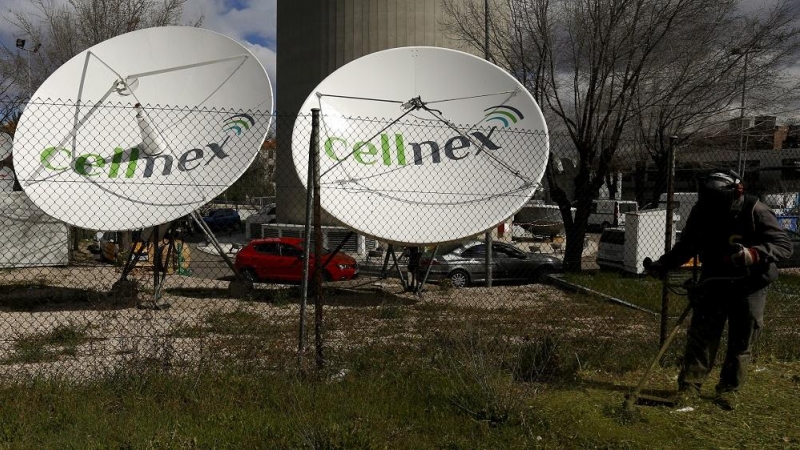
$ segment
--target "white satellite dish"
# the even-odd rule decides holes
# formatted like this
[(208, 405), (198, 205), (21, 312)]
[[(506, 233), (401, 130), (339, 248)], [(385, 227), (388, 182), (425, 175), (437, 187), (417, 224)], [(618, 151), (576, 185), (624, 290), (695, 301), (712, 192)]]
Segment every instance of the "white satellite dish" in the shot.
[[(424, 245), (459, 240), (490, 229), (511, 216), (522, 207), (539, 187), (548, 160), (549, 144), (546, 125), (540, 109), (528, 91), (504, 70), (479, 58), (462, 52), (437, 47), (404, 47), (374, 53), (353, 61), (337, 70), (318, 85), (302, 106), (300, 114), (309, 115), (313, 107), (321, 110), (320, 139), (321, 207), (351, 229), (387, 242)], [(310, 120), (296, 120), (293, 136), (293, 155), (295, 170), (305, 186), (308, 163)]]
[(194, 27), (158, 27), (131, 32), (100, 43), (72, 58), (51, 75), (35, 93), (19, 122), (14, 147), (14, 164), (20, 184), (32, 201), (49, 215), (81, 228), (111, 230), (137, 229), (162, 224), (186, 215), (219, 195), (242, 175), (255, 157), (269, 129), (273, 104), (271, 85), (264, 68), (246, 48), (226, 36)]

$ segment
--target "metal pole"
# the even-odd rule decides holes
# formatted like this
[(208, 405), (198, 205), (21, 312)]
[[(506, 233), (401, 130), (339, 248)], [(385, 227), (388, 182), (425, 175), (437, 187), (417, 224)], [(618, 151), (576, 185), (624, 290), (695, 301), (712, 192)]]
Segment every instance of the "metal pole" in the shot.
[[(312, 138), (313, 142), (311, 150), (313, 161), (313, 217), (314, 239), (314, 269), (313, 274), (315, 298), (315, 336), (316, 358), (316, 366), (318, 370), (322, 369), (324, 365), (323, 345), (322, 336), (323, 317), (322, 300), (322, 266), (321, 262), (322, 244), (322, 239), (320, 193), (320, 158), (318, 140), (318, 130), (319, 124), (317, 128), (316, 138)], [(319, 112), (317, 109), (317, 124), (319, 120)]]
[(742, 89), (740, 115), (740, 141), (737, 160), (737, 170), (741, 177), (743, 176), (744, 168), (744, 141), (745, 127), (744, 123), (746, 92), (746, 84), (748, 60), (749, 51), (744, 51), (744, 63), (743, 72)]
[(159, 243), (159, 238), (160, 226), (157, 225), (153, 227), (152, 237), (153, 253), (153, 271), (154, 275), (153, 280), (154, 295), (153, 302), (153, 306), (157, 308), (159, 297), (159, 278), (161, 267), (161, 263)]
[(438, 244), (433, 250), (429, 261), (423, 278), (419, 284), (416, 288), (416, 294), (421, 298), (423, 287), (426, 283), (433, 264), (433, 260), (435, 259), (438, 249)]
[[(668, 252), (672, 247), (674, 203), (674, 169), (675, 163), (674, 146), (678, 136), (670, 136), (667, 157), (667, 190), (666, 223), (664, 241), (664, 253)], [(668, 288), (666, 280), (662, 280), (662, 297), (661, 318), (660, 337), (659, 344), (663, 345), (667, 338), (669, 313)]]
[(31, 63), (30, 65), (31, 52), (29, 51), (28, 50), (27, 59), (28, 85), (29, 100), (30, 98), (31, 100), (33, 93), (33, 89), (31, 71)]
[(485, 17), (484, 24), (484, 58), (489, 61), (489, 0), (484, 0), (484, 19)]
[(207, 224), (203, 220), (199, 213), (195, 210), (190, 213), (190, 215), (198, 227), (203, 233), (210, 244), (212, 244), (218, 253), (234, 274), (237, 280), (242, 280), (243, 278), (241, 274), (235, 266), (233, 261), (230, 258), (225, 251), (223, 251), (218, 240)]
[(491, 231), (485, 232), (485, 245), (486, 249), (485, 256), (485, 267), (486, 279), (485, 283), (486, 287), (492, 287), (492, 282), (493, 278), (492, 267), (493, 260), (492, 249), (492, 243), (493, 241)]
[[(492, 281), (493, 277), (492, 268), (492, 235), (490, 230), (485, 233), (485, 244), (486, 248), (485, 259), (485, 267), (486, 279), (485, 283), (486, 287), (492, 287)], [(484, 57), (488, 62), (489, 58), (489, 0), (484, 0)]]
[(312, 109), (312, 132), (309, 147), (309, 155), (307, 175), (307, 185), (305, 213), (303, 260), (300, 313), (300, 321), (298, 347), (298, 364), (302, 365), (303, 354), (305, 350), (305, 319), (308, 295), (310, 248), (311, 238), (311, 221), (312, 213), (313, 191), (312, 187), (313, 183), (314, 166), (315, 162), (314, 157), (314, 148), (318, 146), (319, 116), (319, 109)]

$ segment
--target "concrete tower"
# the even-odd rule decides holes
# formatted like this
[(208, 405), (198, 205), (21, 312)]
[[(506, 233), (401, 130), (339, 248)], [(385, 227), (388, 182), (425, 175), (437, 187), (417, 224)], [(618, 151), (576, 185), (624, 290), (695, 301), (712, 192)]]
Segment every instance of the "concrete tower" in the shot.
[[(293, 168), (291, 152), (291, 136), (295, 116), (307, 97), (326, 76), (345, 64), (367, 54), (390, 48), (421, 45), (457, 48), (445, 35), (441, 23), (447, 18), (438, 0), (316, 0), (290, 1), (278, 1), (277, 50), (277, 131), (278, 146), (275, 176), (279, 223), (303, 223), (305, 215), (305, 191)], [(309, 137), (312, 129), (308, 118)]]

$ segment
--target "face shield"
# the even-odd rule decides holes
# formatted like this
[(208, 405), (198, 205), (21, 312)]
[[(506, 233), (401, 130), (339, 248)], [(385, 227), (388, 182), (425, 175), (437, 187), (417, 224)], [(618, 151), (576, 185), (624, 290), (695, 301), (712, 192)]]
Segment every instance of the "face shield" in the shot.
[(701, 180), (698, 192), (698, 203), (702, 205), (705, 210), (714, 212), (729, 211), (733, 205), (736, 198), (737, 188), (741, 180), (734, 175), (722, 172), (714, 172)]

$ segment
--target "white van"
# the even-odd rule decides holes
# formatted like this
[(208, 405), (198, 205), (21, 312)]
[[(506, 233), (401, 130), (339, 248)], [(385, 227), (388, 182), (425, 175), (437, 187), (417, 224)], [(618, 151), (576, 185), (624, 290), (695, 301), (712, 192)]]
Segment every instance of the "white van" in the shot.
[(607, 228), (602, 233), (598, 245), (598, 251), (596, 257), (597, 264), (602, 269), (608, 270), (612, 269), (617, 270), (624, 270), (625, 230), (620, 228)]
[(646, 211), (641, 211), (628, 215), (625, 228), (608, 228), (603, 231), (599, 239), (596, 261), (600, 269), (609, 269), (622, 270), (629, 273), (644, 274), (644, 260), (648, 258), (655, 259), (664, 253), (664, 237), (666, 230), (666, 211), (661, 209)]
[(599, 228), (602, 230), (611, 226), (623, 226), (625, 219), (625, 213), (638, 211), (638, 205), (636, 201), (616, 200), (593, 200), (591, 208), (588, 223), (590, 228)]
[[(673, 212), (674, 222), (673, 226), (675, 230), (682, 231), (690, 212), (698, 200), (698, 194), (695, 192), (675, 192), (673, 195)], [(658, 209), (666, 209), (667, 205), (667, 193), (662, 193), (659, 200)]]

